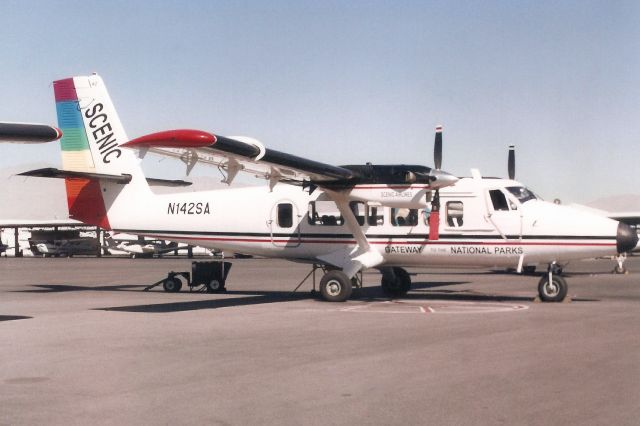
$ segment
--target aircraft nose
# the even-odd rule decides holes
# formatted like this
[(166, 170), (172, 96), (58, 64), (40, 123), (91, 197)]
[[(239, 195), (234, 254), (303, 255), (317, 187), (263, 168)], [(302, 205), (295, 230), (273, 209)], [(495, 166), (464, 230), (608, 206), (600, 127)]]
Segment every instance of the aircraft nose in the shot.
[(633, 228), (626, 224), (620, 222), (618, 225), (616, 238), (617, 248), (618, 253), (623, 253), (628, 252), (632, 250), (636, 247), (639, 238), (637, 232)]

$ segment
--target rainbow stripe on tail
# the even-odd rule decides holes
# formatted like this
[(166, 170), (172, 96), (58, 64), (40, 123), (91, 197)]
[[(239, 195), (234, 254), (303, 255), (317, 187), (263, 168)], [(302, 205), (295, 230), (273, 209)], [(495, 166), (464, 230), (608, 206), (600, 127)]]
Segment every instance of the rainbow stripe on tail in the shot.
[(56, 109), (59, 128), (63, 131), (63, 136), (61, 140), (62, 158), (63, 169), (68, 170), (91, 172), (96, 171), (85, 129), (73, 77), (53, 82), (56, 105)]
[[(95, 172), (96, 170), (84, 125), (73, 77), (53, 82), (58, 124), (64, 135), (61, 140), (62, 158), (63, 169), (86, 172)], [(105, 205), (102, 197), (100, 182), (95, 179), (72, 179), (66, 178), (65, 183), (67, 195), (67, 200), (70, 218), (76, 219), (86, 223), (98, 226), (104, 229), (111, 229), (108, 219)]]

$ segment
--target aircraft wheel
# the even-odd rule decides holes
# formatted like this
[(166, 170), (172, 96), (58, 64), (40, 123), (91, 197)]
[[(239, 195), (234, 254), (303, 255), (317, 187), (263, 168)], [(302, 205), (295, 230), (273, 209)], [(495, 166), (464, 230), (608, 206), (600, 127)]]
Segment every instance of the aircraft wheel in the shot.
[(224, 285), (220, 280), (214, 279), (213, 279), (206, 285), (208, 292), (213, 293), (221, 292), (225, 290)]
[(617, 265), (614, 268), (613, 273), (616, 274), (625, 274), (627, 273), (627, 269), (623, 266)]
[(381, 284), (383, 292), (390, 297), (397, 297), (405, 295), (411, 289), (411, 281), (410, 276), (405, 269), (398, 267), (394, 267), (393, 270), (395, 277), (395, 279), (390, 276), (391, 274), (383, 274)]
[(326, 301), (335, 302), (344, 302), (349, 298), (352, 292), (352, 284), (350, 279), (341, 271), (333, 270), (326, 273), (322, 278), (320, 282), (320, 291), (322, 296)]
[(169, 277), (164, 280), (163, 285), (164, 290), (171, 293), (180, 291), (182, 287), (182, 283), (180, 279), (176, 277)]
[(568, 290), (568, 286), (565, 279), (557, 274), (553, 274), (551, 282), (549, 280), (548, 274), (544, 274), (539, 282), (538, 289), (539, 295), (541, 300), (547, 302), (560, 302), (565, 298)]

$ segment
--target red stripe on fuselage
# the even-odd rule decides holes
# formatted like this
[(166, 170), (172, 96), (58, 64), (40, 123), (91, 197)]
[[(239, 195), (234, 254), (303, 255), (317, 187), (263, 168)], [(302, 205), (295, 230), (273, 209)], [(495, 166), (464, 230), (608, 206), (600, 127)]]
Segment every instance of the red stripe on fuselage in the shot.
[[(586, 247), (590, 246), (597, 247), (615, 247), (617, 243), (604, 243), (552, 242), (489, 242), (467, 241), (369, 241), (369, 244), (390, 246), (391, 245), (481, 245), (508, 246), (567, 246)], [(145, 236), (167, 240), (184, 239), (200, 241), (244, 242), (253, 243), (267, 243), (271, 242), (282, 243), (294, 242), (318, 244), (356, 244), (356, 240), (345, 240), (307, 239), (296, 240), (295, 238), (289, 239), (270, 239), (268, 236), (263, 239), (255, 238), (225, 237), (203, 237), (153, 234), (139, 234)]]

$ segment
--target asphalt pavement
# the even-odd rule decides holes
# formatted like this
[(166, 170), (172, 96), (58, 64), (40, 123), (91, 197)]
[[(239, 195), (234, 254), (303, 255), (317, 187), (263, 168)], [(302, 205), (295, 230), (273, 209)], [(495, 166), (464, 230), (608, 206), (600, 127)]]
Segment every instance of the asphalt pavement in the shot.
[(318, 424), (428, 424), (432, 425), (527, 424), (638, 425), (640, 414), (640, 257), (628, 260), (629, 275), (611, 275), (612, 260), (578, 261), (566, 267), (571, 303), (536, 303), (538, 277), (478, 269), (454, 270), (410, 269), (414, 286), (408, 296), (392, 301), (381, 294), (378, 273), (364, 273), (365, 286), (346, 303), (327, 303), (310, 294), (311, 282), (291, 293), (309, 271), (309, 266), (276, 260), (246, 259), (234, 261), (225, 294), (166, 293), (159, 287), (144, 293), (141, 288), (162, 278), (170, 270), (190, 270), (188, 259), (0, 259), (0, 424)]

